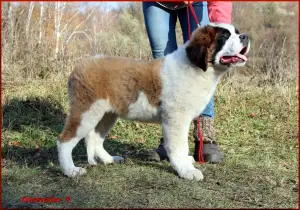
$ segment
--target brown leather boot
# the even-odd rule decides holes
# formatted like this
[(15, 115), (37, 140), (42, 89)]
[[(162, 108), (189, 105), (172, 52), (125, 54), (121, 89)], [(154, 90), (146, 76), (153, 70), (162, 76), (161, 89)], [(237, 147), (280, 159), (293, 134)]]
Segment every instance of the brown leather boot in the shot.
[[(203, 138), (203, 151), (202, 151), (204, 159), (204, 162), (210, 163), (214, 164), (223, 162), (223, 157), (222, 153), (218, 150), (218, 148), (215, 136), (214, 123), (214, 119), (209, 117), (205, 117), (201, 116), (200, 119), (200, 127)], [(194, 156), (195, 161), (199, 161), (198, 150), (199, 150), (200, 142), (198, 134), (198, 123), (196, 118), (194, 121), (193, 119), (194, 127), (194, 131), (193, 133), (195, 145)]]

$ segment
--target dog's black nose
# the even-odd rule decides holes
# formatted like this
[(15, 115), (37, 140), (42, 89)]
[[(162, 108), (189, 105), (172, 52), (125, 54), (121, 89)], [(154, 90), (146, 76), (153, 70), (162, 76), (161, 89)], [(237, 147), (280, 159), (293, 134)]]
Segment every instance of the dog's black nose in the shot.
[(239, 37), (241, 41), (244, 45), (245, 46), (247, 46), (248, 42), (248, 38), (249, 40), (248, 35), (245, 34), (241, 34)]
[(244, 34), (242, 34), (238, 37), (242, 40), (248, 40), (248, 35)]

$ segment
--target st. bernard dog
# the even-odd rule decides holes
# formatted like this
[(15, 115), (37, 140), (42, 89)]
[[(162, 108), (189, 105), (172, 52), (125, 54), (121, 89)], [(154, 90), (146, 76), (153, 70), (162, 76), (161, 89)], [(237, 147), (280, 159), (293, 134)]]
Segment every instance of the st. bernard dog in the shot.
[(181, 178), (199, 180), (203, 179), (202, 172), (194, 167), (194, 158), (188, 155), (189, 151), (188, 142), (188, 132), (191, 121), (203, 111), (213, 94), (220, 77), (232, 67), (245, 65), (247, 60), (246, 55), (250, 48), (247, 34), (240, 34), (232, 24), (212, 24), (196, 29), (192, 34), (191, 39), (172, 53), (163, 58), (150, 61), (138, 60), (131, 58), (103, 56), (90, 57), (82, 60), (78, 63), (69, 77), (68, 88), (70, 107), (70, 112), (63, 131), (59, 136), (57, 142), (59, 162), (64, 174), (71, 177), (84, 174), (86, 170), (73, 164), (72, 150), (83, 137), (86, 141), (88, 162), (93, 165), (97, 164), (94, 158), (98, 158), (105, 164), (109, 164), (115, 161), (122, 161), (123, 157), (112, 156), (104, 149), (103, 143), (107, 134), (112, 128), (119, 117), (125, 119), (143, 122), (154, 122), (162, 124), (165, 147), (171, 164)]

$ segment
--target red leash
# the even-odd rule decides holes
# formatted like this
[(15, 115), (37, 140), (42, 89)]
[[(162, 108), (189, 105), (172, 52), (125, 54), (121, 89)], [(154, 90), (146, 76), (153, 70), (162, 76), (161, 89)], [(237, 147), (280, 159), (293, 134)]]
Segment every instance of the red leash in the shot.
[[(198, 161), (201, 165), (202, 164), (204, 163), (203, 150), (203, 137), (201, 131), (200, 121), (200, 117), (198, 115), (197, 120), (197, 131), (199, 139), (198, 159)], [(190, 24), (189, 9), (190, 9), (194, 18), (195, 22), (196, 22), (198, 27), (200, 27), (200, 24), (193, 7), (189, 0), (187, 8), (188, 31), (188, 35), (190, 40), (191, 34)]]
[(189, 2), (191, 1), (188, 1), (187, 12), (188, 27), (188, 31), (189, 37), (190, 39), (191, 32), (190, 25), (190, 21), (189, 10), (191, 10), (193, 16), (196, 23), (199, 28), (200, 26), (200, 24), (194, 9), (192, 3)]
[(198, 162), (201, 164), (205, 163), (204, 162), (203, 151), (203, 138), (202, 133), (200, 129), (200, 118), (198, 115), (197, 120), (197, 129), (199, 140), (198, 158)]

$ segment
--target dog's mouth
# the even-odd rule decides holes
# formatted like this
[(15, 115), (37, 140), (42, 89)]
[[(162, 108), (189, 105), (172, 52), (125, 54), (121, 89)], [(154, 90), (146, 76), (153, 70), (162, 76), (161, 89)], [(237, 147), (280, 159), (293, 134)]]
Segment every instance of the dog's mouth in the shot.
[(242, 62), (246, 62), (248, 60), (246, 56), (245, 55), (247, 51), (247, 47), (243, 47), (243, 48), (238, 54), (231, 56), (222, 56), (220, 59), (220, 63), (223, 64), (233, 64)]

